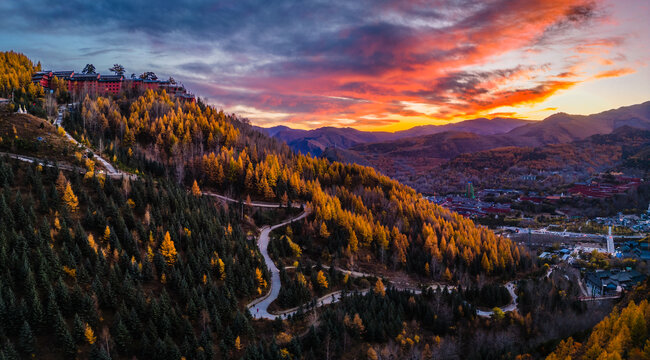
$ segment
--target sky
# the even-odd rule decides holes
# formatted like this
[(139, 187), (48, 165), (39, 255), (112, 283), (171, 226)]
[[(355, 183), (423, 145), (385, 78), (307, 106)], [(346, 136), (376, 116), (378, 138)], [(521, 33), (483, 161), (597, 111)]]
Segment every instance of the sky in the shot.
[(352, 127), (364, 130), (396, 131), (424, 124), (441, 124), (480, 117), (514, 117), (539, 120), (557, 112), (589, 114), (650, 100), (650, 1), (642, 0), (446, 0), (322, 0), (250, 0), (224, 1), (136, 0), (90, 1), (0, 0), (0, 50), (19, 51), (42, 63), (44, 69), (81, 71), (86, 63), (93, 63), (102, 74), (114, 63), (121, 63), (129, 74), (153, 70), (161, 79), (171, 76), (209, 103), (245, 117), (260, 126), (284, 125), (304, 129), (326, 126)]

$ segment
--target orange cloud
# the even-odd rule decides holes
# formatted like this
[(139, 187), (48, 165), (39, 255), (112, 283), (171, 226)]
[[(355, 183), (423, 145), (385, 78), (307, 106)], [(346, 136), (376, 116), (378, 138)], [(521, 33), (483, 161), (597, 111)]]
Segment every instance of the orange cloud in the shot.
[(621, 69), (617, 69), (606, 71), (601, 72), (595, 75), (594, 78), (598, 79), (616, 77), (627, 75), (635, 72), (635, 70), (631, 68), (619, 68)]
[[(343, 123), (367, 127), (378, 127), (398, 121), (411, 122), (453, 120), (493, 114), (510, 117), (517, 114), (500, 112), (499, 108), (531, 105), (540, 103), (557, 93), (589, 79), (583, 76), (594, 71), (590, 66), (598, 60), (592, 54), (601, 54), (621, 45), (623, 38), (617, 37), (594, 39), (588, 35), (578, 44), (573, 40), (560, 43), (564, 52), (553, 61), (544, 56), (544, 50), (552, 45), (555, 38), (586, 23), (593, 17), (594, 1), (576, 0), (514, 1), (488, 3), (439, 28), (377, 22), (369, 25), (346, 28), (333, 34), (334, 39), (318, 39), (322, 42), (305, 52), (305, 56), (289, 59), (280, 65), (271, 65), (265, 69), (265, 76), (252, 76), (236, 80), (245, 87), (258, 90), (259, 94), (247, 95), (246, 101), (265, 110), (292, 114), (287, 117), (289, 122), (314, 124)], [(513, 53), (517, 54), (517, 59), (540, 56), (542, 61), (485, 70), (492, 60)], [(595, 77), (620, 76), (607, 71)]]

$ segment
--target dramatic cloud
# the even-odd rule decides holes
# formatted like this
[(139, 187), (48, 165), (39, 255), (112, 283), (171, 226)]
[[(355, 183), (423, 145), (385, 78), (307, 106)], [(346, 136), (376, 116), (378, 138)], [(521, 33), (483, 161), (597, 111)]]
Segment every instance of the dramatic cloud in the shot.
[(134, 0), (52, 2), (43, 0), (26, 0), (0, 3), (0, 12), (6, 15), (0, 28), (7, 35), (16, 34), (20, 41), (0, 38), (0, 46), (11, 46), (54, 67), (80, 67), (87, 62), (106, 64), (123, 63), (129, 72), (151, 70), (173, 76), (202, 96), (230, 111), (237, 111), (261, 124), (287, 123), (305, 128), (331, 124), (375, 128), (386, 125), (406, 127), (412, 124), (495, 114), (518, 116), (517, 107), (531, 107), (584, 82), (628, 74), (647, 59), (622, 51), (629, 39), (627, 30), (596, 37), (593, 29), (618, 28), (610, 6), (602, 1), (572, 0), (490, 0), (440, 0), (276, 1), (246, 0), (223, 2), (196, 0), (191, 2)]

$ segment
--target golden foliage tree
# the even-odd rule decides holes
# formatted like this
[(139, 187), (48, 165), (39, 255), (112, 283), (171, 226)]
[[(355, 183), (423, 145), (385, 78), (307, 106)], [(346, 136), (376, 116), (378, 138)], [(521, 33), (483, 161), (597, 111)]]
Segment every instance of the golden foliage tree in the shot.
[(328, 283), (327, 279), (323, 271), (321, 269), (317, 274), (317, 278), (316, 278), (318, 286), (323, 289), (327, 289), (329, 284)]
[(380, 277), (376, 282), (374, 288), (374, 292), (377, 294), (382, 296), (383, 298), (385, 295), (385, 287)]
[(160, 250), (168, 265), (174, 265), (176, 261), (177, 256), (177, 252), (175, 248), (174, 242), (172, 241), (168, 230), (164, 236), (161, 246)]
[(263, 275), (262, 271), (258, 268), (256, 268), (256, 281), (259, 287), (263, 289), (264, 288), (267, 286), (267, 283), (263, 276)]
[(375, 351), (373, 347), (369, 347), (367, 351), (367, 359), (370, 360), (378, 360), (378, 356), (376, 351)]
[(574, 341), (571, 337), (560, 343), (553, 353), (548, 356), (545, 360), (557, 360), (572, 359), (576, 360), (599, 359), (650, 359), (650, 340), (647, 327), (647, 321), (650, 317), (650, 304), (646, 298), (637, 305), (633, 300), (622, 311), (615, 307), (610, 315), (596, 325), (587, 341), (581, 344)]
[(319, 233), (322, 238), (327, 239), (330, 237), (330, 233), (327, 228), (327, 226), (325, 222), (322, 222), (320, 226), (320, 231)]
[(111, 232), (109, 227), (108, 224), (105, 228), (104, 232), (103, 237), (104, 242), (108, 242), (110, 238)]
[(63, 195), (63, 202), (70, 212), (76, 212), (77, 209), (79, 204), (77, 196), (74, 193), (69, 182), (66, 185)]
[(194, 196), (197, 197), (201, 196), (201, 191), (198, 185), (196, 180), (195, 179), (192, 185), (191, 191)]
[(97, 339), (95, 335), (93, 330), (88, 323), (85, 323), (84, 336), (87, 342), (92, 345), (93, 344), (95, 343)]

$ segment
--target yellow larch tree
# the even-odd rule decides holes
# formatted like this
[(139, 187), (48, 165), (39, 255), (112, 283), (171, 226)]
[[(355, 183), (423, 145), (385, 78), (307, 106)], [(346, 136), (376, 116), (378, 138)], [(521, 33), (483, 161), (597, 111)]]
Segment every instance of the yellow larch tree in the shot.
[(92, 345), (93, 344), (95, 343), (97, 338), (96, 337), (93, 330), (92, 329), (88, 323), (85, 323), (84, 335), (87, 342)]
[(194, 196), (196, 197), (200, 197), (202, 193), (198, 185), (196, 180), (194, 180), (191, 191)]
[(257, 283), (260, 288), (265, 288), (267, 285), (267, 283), (263, 276), (263, 275), (262, 271), (258, 268), (256, 268), (256, 279)]
[(174, 243), (171, 238), (169, 231), (167, 231), (162, 242), (160, 250), (168, 265), (172, 266), (176, 262), (177, 252)]
[(320, 226), (320, 236), (324, 238), (324, 239), (328, 239), (330, 235), (325, 222), (322, 222)]
[(377, 294), (382, 296), (383, 298), (385, 295), (385, 290), (383, 282), (380, 277), (376, 282), (375, 284), (374, 291)]
[(111, 232), (109, 226), (107, 225), (104, 232), (103, 237), (104, 242), (109, 242), (107, 241), (111, 238), (110, 237)]
[(71, 212), (76, 212), (77, 209), (79, 204), (77, 196), (74, 193), (70, 185), (70, 183), (67, 183), (63, 194), (63, 200), (65, 205), (69, 210)]
[(328, 283), (327, 279), (323, 271), (321, 269), (317, 274), (317, 282), (320, 288), (327, 289), (329, 284)]
[(89, 234), (87, 238), (88, 243), (91, 248), (97, 252), (97, 245), (92, 234)]

